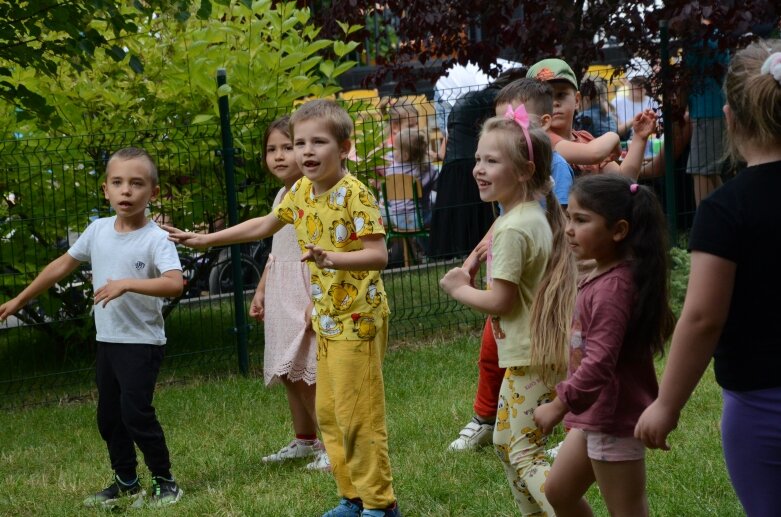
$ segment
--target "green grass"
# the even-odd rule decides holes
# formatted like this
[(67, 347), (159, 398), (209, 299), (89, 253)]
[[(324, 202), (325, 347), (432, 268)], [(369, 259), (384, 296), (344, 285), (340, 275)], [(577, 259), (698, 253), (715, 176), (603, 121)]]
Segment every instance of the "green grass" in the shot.
[[(178, 505), (164, 510), (139, 510), (132, 515), (221, 516), (317, 516), (337, 502), (335, 486), (329, 475), (304, 471), (304, 461), (281, 465), (264, 465), (259, 459), (289, 441), (292, 426), (283, 389), (265, 389), (260, 378), (233, 377), (226, 379), (205, 379), (185, 385), (170, 385), (159, 389), (155, 403), (171, 449), (175, 472), (186, 494)], [(391, 458), (397, 495), (406, 516), (511, 516), (518, 515), (498, 460), (490, 448), (474, 453), (450, 453), (444, 450), (470, 416), (476, 382), (478, 341), (475, 333), (458, 338), (427, 343), (407, 342), (387, 353), (385, 366)], [(106, 451), (95, 425), (94, 402), (0, 412), (0, 515), (65, 516), (103, 514), (81, 508), (82, 498), (105, 485), (110, 476)], [(725, 472), (719, 440), (720, 393), (709, 371), (685, 410), (678, 430), (671, 436), (672, 452), (648, 452), (648, 488), (652, 516), (737, 516), (742, 514)], [(588, 494), (598, 516), (607, 515), (595, 488)], [(141, 468), (146, 484), (149, 475)]]

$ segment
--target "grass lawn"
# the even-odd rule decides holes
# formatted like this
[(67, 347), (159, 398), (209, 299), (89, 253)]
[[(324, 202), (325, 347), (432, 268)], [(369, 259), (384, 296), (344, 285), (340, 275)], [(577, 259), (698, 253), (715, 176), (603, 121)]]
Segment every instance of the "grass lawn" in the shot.
[[(281, 465), (264, 465), (259, 459), (289, 441), (292, 427), (283, 389), (265, 389), (260, 378), (240, 378), (210, 379), (160, 388), (155, 402), (171, 448), (174, 472), (186, 494), (178, 505), (162, 510), (136, 510), (132, 515), (220, 516), (318, 516), (337, 502), (334, 483), (328, 474), (306, 472), (303, 461)], [(385, 367), (391, 456), (396, 490), (405, 516), (518, 516), (498, 459), (490, 448), (474, 453), (451, 453), (444, 450), (470, 416), (476, 380), (477, 334), (420, 344), (410, 341), (393, 349), (386, 357)], [(0, 412), (0, 515), (63, 516), (103, 514), (82, 508), (81, 501), (89, 493), (103, 487), (111, 477), (105, 447), (96, 430), (94, 402)], [(726, 475), (719, 439), (720, 393), (709, 371), (687, 407), (678, 430), (671, 435), (672, 452), (651, 451), (648, 455), (648, 488), (652, 516), (738, 516), (743, 514)], [(608, 515), (595, 488), (588, 494), (597, 515)], [(149, 483), (148, 473), (141, 469), (144, 482)]]

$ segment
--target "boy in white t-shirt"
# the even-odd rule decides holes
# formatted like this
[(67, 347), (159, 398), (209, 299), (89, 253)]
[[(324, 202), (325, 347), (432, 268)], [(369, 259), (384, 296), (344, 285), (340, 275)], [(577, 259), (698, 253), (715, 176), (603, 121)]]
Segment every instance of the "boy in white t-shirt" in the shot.
[(169, 453), (163, 432), (152, 405), (153, 394), (166, 343), (162, 312), (163, 298), (180, 296), (183, 288), (181, 265), (174, 244), (167, 240), (167, 233), (147, 218), (146, 209), (159, 192), (157, 168), (148, 153), (141, 149), (130, 147), (116, 152), (108, 161), (103, 192), (117, 215), (93, 221), (68, 251), (50, 263), (19, 295), (0, 306), (0, 321), (17, 312), (31, 300), (70, 274), (83, 262), (91, 262), (94, 293), (94, 313), (97, 335), (96, 381), (98, 392), (97, 421), (100, 434), (107, 445), (114, 478), (107, 488), (85, 499), (84, 504), (91, 507), (113, 507), (125, 498), (135, 507), (143, 506), (145, 493), (136, 474), (137, 463), (135, 445), (139, 448), (152, 475), (151, 506), (161, 506), (176, 503), (183, 493), (171, 474)]

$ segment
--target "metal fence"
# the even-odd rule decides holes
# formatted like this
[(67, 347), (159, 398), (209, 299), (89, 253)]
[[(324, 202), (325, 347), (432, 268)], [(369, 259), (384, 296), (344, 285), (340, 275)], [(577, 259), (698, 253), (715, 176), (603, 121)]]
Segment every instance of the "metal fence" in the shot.
[[(265, 170), (260, 147), (263, 132), (270, 121), (288, 111), (290, 107), (235, 114), (231, 119), (232, 146), (227, 150), (219, 124), (129, 130), (118, 133), (44, 139), (23, 139), (0, 142), (2, 209), (0, 216), (0, 292), (3, 302), (16, 295), (52, 260), (67, 250), (90, 221), (111, 213), (100, 188), (108, 157), (116, 150), (131, 145), (145, 148), (154, 157), (160, 172), (161, 194), (149, 214), (157, 221), (172, 223), (184, 228), (213, 231), (224, 227), (229, 213), (228, 199), (235, 195), (238, 220), (267, 213), (280, 184)], [(199, 253), (179, 248), (188, 284), (183, 298), (166, 303), (167, 355), (160, 378), (164, 382), (247, 369), (251, 372), (262, 368), (263, 326), (245, 317), (267, 249), (260, 243), (239, 247), (242, 286), (237, 305), (233, 292), (232, 264), (228, 249)], [(90, 311), (89, 268), (88, 264), (0, 326), (0, 408), (90, 396), (94, 359), (94, 327)], [(438, 280), (452, 263), (428, 259), (421, 248), (406, 268), (396, 251), (384, 277), (392, 312), (390, 326), (392, 339), (416, 339), (448, 329), (479, 327), (482, 317), (447, 298), (438, 288)], [(365, 182), (380, 188), (378, 165), (383, 162), (390, 127), (376, 98), (343, 101), (356, 118), (356, 149), (358, 156), (377, 155), (376, 159), (351, 161), (353, 172)], [(400, 100), (412, 108), (420, 110), (417, 122), (427, 130), (430, 107), (424, 107), (425, 96)], [(226, 178), (226, 157), (230, 154), (233, 162), (232, 181)]]
[[(235, 114), (222, 113), (224, 123), (132, 129), (123, 132), (43, 139), (21, 138), (0, 143), (0, 295), (4, 301), (14, 296), (52, 260), (62, 254), (91, 220), (111, 213), (100, 189), (107, 159), (117, 149), (132, 145), (147, 149), (160, 170), (161, 194), (149, 214), (156, 220), (199, 231), (217, 231), (230, 223), (267, 213), (280, 184), (264, 169), (261, 136), (269, 123), (294, 107), (282, 107)], [(445, 297), (437, 282), (449, 268), (460, 263), (492, 221), (498, 208), (478, 201), (469, 166), (462, 164), (456, 175), (442, 145), (446, 128), (439, 127), (432, 93), (380, 99), (375, 90), (344, 92), (338, 97), (356, 121), (355, 152), (347, 164), (353, 173), (374, 188), (383, 205), (382, 216), (396, 231), (401, 220), (418, 232), (395, 232), (389, 241), (390, 263), (383, 275), (391, 309), (390, 331), (393, 341), (420, 339), (435, 333), (479, 328), (484, 317)], [(160, 378), (164, 382), (237, 371), (254, 372), (262, 368), (263, 327), (245, 316), (268, 250), (268, 241), (199, 253), (179, 248), (187, 284), (183, 298), (166, 303), (167, 355)], [(94, 360), (94, 327), (90, 311), (89, 266), (83, 268), (0, 326), (0, 408), (90, 396)], [(684, 145), (658, 176), (641, 180), (656, 190), (674, 227), (670, 233), (688, 230), (695, 208), (692, 179), (686, 170), (690, 146)], [(643, 88), (629, 81), (610, 85), (605, 92), (583, 91), (591, 97), (574, 124), (594, 132), (608, 121), (616, 125), (626, 144), (632, 134), (619, 126), (629, 116), (621, 111), (635, 98), (658, 110), (634, 88)], [(646, 151), (649, 162), (659, 153), (663, 141), (653, 138)], [(411, 172), (416, 179), (400, 189), (398, 181), (389, 178)], [(475, 135), (481, 122), (493, 109), (474, 114)], [(722, 140), (718, 128), (707, 135), (714, 142)], [(440, 243), (450, 240), (457, 243), (443, 250)]]

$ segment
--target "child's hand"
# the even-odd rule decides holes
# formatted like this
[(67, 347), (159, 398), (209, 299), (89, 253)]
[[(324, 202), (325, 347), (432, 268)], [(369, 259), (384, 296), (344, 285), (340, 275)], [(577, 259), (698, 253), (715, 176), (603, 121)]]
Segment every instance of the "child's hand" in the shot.
[(105, 307), (109, 301), (119, 297), (127, 291), (126, 282), (120, 280), (115, 282), (111, 278), (107, 279), (107, 283), (95, 291), (94, 296), (94, 304), (97, 305), (103, 302), (103, 307)]
[(198, 249), (207, 248), (209, 246), (206, 240), (207, 235), (183, 231), (171, 226), (165, 225), (159, 225), (162, 229), (169, 233), (168, 239), (177, 244), (181, 244), (185, 246)]
[(305, 328), (311, 328), (313, 331), (312, 321), (314, 306), (314, 302), (310, 301), (305, 311)]
[(545, 435), (550, 434), (555, 426), (561, 421), (568, 410), (566, 406), (562, 403), (560, 399), (556, 398), (552, 402), (541, 405), (534, 410), (533, 419), (536, 424)]
[(22, 308), (24, 304), (19, 301), (18, 298), (13, 298), (0, 306), (0, 322), (4, 322), (8, 317), (18, 312)]
[(635, 428), (634, 436), (643, 442), (646, 447), (654, 449), (655, 448), (666, 450), (671, 449), (666, 439), (669, 434), (677, 425), (679, 414), (663, 407), (657, 400), (647, 407), (641, 415)]
[(647, 139), (650, 135), (656, 131), (657, 121), (657, 117), (654, 111), (650, 109), (646, 109), (642, 112), (637, 114), (633, 120), (632, 128), (634, 133), (634, 136), (643, 139)]
[(265, 289), (258, 289), (255, 294), (251, 303), (249, 314), (250, 316), (258, 321), (263, 321), (265, 314)]
[(470, 285), (471, 279), (469, 271), (468, 271), (462, 267), (455, 267), (446, 273), (440, 281), (440, 286), (448, 295), (452, 295), (455, 290), (466, 285)]
[(301, 261), (314, 261), (319, 268), (333, 268), (334, 264), (332, 260), (329, 257), (329, 252), (320, 247), (310, 244), (306, 244), (305, 248), (309, 250), (302, 256)]

